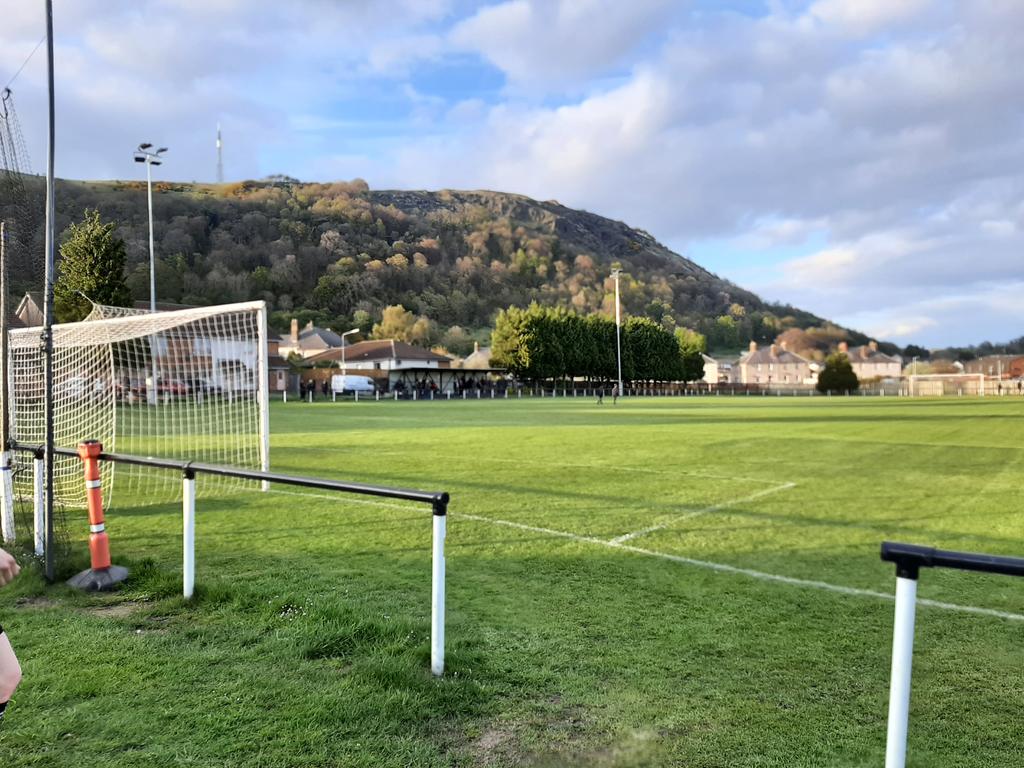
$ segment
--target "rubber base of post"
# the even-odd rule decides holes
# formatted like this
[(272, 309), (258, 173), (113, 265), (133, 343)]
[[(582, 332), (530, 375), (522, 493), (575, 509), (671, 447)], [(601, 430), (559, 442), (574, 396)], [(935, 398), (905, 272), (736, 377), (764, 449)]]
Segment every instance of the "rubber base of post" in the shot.
[(95, 570), (91, 569), (84, 570), (66, 582), (71, 587), (85, 591), (107, 591), (113, 589), (129, 576), (128, 568), (112, 565), (108, 568)]

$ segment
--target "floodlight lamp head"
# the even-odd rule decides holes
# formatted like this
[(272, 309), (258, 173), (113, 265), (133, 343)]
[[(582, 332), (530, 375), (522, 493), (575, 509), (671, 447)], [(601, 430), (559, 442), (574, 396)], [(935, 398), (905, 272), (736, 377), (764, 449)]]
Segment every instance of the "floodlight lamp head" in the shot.
[(151, 160), (150, 163), (152, 165), (161, 165), (162, 163), (161, 161), (157, 160)]
[(143, 143), (139, 145), (139, 151), (141, 151), (149, 149), (153, 145), (150, 143)]
[(144, 156), (136, 155), (134, 158), (135, 162), (137, 162), (141, 163), (146, 161), (146, 159)]
[(162, 147), (156, 151), (156, 154), (159, 155), (167, 151), (169, 149), (166, 147)]

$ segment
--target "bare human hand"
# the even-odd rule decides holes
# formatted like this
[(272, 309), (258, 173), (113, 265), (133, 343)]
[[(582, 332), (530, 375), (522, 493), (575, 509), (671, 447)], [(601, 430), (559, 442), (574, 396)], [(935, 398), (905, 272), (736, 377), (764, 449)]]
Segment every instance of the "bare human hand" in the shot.
[(0, 587), (4, 586), (12, 581), (20, 573), (20, 567), (13, 556), (0, 548)]

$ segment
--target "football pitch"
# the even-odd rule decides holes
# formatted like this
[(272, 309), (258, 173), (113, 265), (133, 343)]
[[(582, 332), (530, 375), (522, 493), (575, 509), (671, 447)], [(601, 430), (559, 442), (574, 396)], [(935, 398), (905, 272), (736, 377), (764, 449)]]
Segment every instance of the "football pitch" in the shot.
[[(451, 493), (447, 546), (447, 661), (443, 679), (429, 675), (430, 509), (405, 503), (283, 488), (200, 500), (197, 512), (197, 596), (181, 599), (181, 506), (152, 499), (121, 499), (107, 514), (113, 560), (133, 570), (120, 593), (92, 597), (45, 585), (34, 568), (0, 593), (0, 620), (23, 662), (24, 680), (0, 729), (1, 766), (643, 766), (880, 766), (883, 762), (893, 615), (894, 568), (878, 559), (883, 539), (970, 551), (1024, 555), (1024, 398), (960, 399), (714, 397), (605, 400), (573, 398), (455, 402), (274, 403), (271, 416), (273, 467), (276, 471)], [(1024, 765), (1024, 737), (1019, 710), (1024, 681), (1024, 580), (938, 570), (921, 572), (908, 753), (909, 766)], [(69, 522), (84, 559), (87, 522), (79, 514)]]

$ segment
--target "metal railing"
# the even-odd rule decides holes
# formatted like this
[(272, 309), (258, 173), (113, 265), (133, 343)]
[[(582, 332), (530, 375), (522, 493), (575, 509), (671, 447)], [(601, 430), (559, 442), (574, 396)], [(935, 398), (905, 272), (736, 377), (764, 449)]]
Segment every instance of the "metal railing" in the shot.
[[(433, 523), (432, 544), (431, 655), (431, 670), (434, 675), (442, 676), (444, 667), (445, 597), (445, 557), (444, 548), (447, 524), (447, 510), (450, 499), (448, 492), (432, 492), (293, 475), (197, 462), (100, 452), (99, 460), (182, 472), (183, 487), (183, 593), (186, 598), (192, 598), (195, 581), (195, 483), (197, 475), (204, 474), (255, 481), (264, 484), (278, 484), (401, 500), (431, 505)], [(40, 497), (42, 488), (38, 464), (42, 462), (44, 450), (43, 446), (11, 443), (12, 450), (32, 453), (36, 460), (36, 496)], [(43, 506), (41, 498), (35, 498), (36, 552), (42, 542), (43, 523), (41, 516)], [(54, 455), (79, 457), (77, 449), (54, 447)]]
[(881, 560), (895, 563), (897, 576), (889, 707), (885, 767), (890, 768), (904, 768), (906, 755), (917, 584), (920, 568), (944, 568), (1024, 577), (1024, 558), (1020, 558), (943, 550), (901, 543), (885, 542), (881, 545)]

